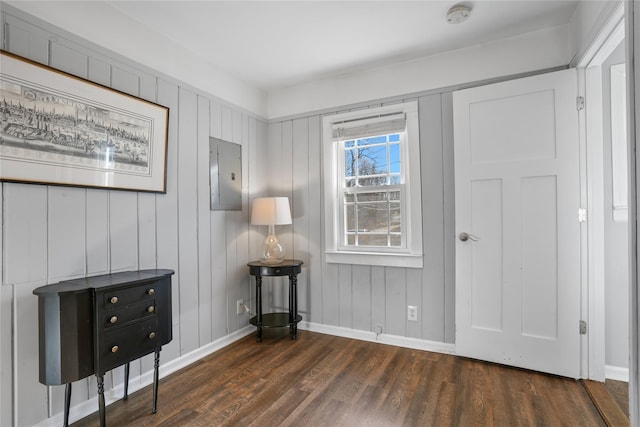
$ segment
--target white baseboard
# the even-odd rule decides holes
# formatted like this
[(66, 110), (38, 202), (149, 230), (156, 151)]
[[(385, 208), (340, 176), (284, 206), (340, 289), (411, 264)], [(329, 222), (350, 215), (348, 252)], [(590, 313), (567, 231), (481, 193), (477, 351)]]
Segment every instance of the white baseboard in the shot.
[(629, 382), (629, 369), (620, 367), (606, 365), (605, 368), (605, 378), (608, 379), (620, 381)]
[[(241, 329), (208, 344), (170, 361), (160, 366), (159, 375), (162, 378), (175, 372), (232, 343), (255, 331), (255, 327), (251, 325), (247, 325)], [(96, 394), (96, 396), (70, 408), (69, 422), (72, 423), (96, 412), (98, 408), (98, 399)], [(153, 370), (143, 373), (136, 377), (132, 377), (129, 382), (129, 394), (130, 394), (153, 383)], [(120, 384), (105, 392), (105, 404), (108, 405), (122, 398), (124, 391), (124, 385)], [(57, 427), (63, 424), (63, 411), (53, 416), (44, 420), (36, 425), (36, 427)]]
[(419, 339), (386, 334), (377, 334), (373, 332), (352, 329), (303, 321), (298, 326), (299, 329), (322, 333), (349, 338), (408, 348), (455, 355), (455, 345), (453, 344)]

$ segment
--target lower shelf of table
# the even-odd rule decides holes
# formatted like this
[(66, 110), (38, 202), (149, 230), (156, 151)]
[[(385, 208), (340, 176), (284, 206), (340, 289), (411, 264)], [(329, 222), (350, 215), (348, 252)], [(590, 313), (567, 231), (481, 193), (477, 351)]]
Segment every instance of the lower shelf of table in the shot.
[[(297, 315), (293, 323), (289, 322), (289, 313), (282, 312), (280, 313), (268, 313), (262, 315), (262, 327), (268, 328), (269, 327), (279, 327), (290, 326), (293, 324), (296, 324), (302, 320), (302, 315)], [(249, 320), (252, 325), (257, 325), (257, 316), (254, 316)]]

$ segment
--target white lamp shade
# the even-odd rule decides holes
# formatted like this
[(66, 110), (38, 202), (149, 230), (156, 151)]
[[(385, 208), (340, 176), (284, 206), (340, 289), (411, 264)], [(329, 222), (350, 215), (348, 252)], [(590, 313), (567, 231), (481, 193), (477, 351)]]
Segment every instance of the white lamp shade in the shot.
[(292, 220), (291, 215), (288, 198), (286, 197), (267, 197), (263, 198), (256, 198), (253, 202), (251, 217), (251, 224), (256, 225), (278, 225), (291, 224)]

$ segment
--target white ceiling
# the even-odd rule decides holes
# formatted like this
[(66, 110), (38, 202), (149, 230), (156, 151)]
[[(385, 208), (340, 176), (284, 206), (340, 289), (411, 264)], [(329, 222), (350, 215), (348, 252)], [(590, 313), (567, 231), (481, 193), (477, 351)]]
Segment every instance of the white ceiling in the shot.
[(577, 5), (577, 1), (547, 1), (533, 0), (499, 1), (477, 0), (463, 3), (473, 7), (471, 19), (455, 26), (446, 22), (446, 12), (457, 1), (192, 1), (108, 1), (104, 2), (120, 13), (141, 24), (139, 30), (152, 32), (160, 44), (165, 39), (249, 84), (265, 91), (398, 61), (404, 61), (484, 42), (568, 23)]
[[(427, 83), (446, 85), (501, 75), (488, 70), (488, 65), (497, 59), (496, 67), (508, 74), (564, 65), (569, 62), (570, 26), (585, 8), (578, 10), (579, 3), (597, 13), (605, 2), (600, 0), (428, 0), (260, 1), (95, 0), (0, 0), (0, 6), (7, 4), (80, 37), (261, 116), (272, 118), (389, 96), (429, 89)], [(448, 63), (434, 69), (424, 61), (446, 51), (463, 58), (472, 46), (478, 51), (506, 40), (526, 34), (529, 41), (544, 34), (554, 34), (553, 38), (541, 36), (539, 44), (523, 43), (530, 52), (516, 51), (517, 41), (498, 58), (470, 57), (468, 61)], [(445, 22), (448, 8), (461, 3), (473, 9), (469, 21), (455, 25)], [(478, 73), (473, 73), (473, 60), (481, 67)], [(539, 62), (542, 56), (548, 56), (550, 60)], [(423, 76), (418, 84), (415, 78), (418, 74)], [(398, 66), (406, 71), (398, 73)]]

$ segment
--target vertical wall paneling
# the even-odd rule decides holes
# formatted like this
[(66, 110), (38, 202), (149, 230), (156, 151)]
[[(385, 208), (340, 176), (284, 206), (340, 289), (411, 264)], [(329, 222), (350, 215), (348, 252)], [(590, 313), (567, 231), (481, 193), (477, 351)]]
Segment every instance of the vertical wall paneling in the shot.
[(323, 251), (322, 212), (324, 212), (321, 199), (323, 193), (321, 177), (321, 133), (320, 116), (308, 117), (308, 153), (309, 157), (307, 190), (309, 199), (306, 210), (309, 220), (309, 260), (308, 265), (309, 289), (307, 305), (308, 309), (305, 319), (312, 322), (321, 323), (322, 319), (322, 288), (323, 278), (322, 267)]
[(372, 328), (375, 332), (378, 326), (382, 327), (382, 332), (387, 334), (386, 322), (387, 324), (386, 315), (387, 312), (386, 307), (386, 295), (385, 272), (385, 267), (373, 266), (371, 269), (371, 303)]
[(443, 166), (444, 222), (444, 283), (445, 289), (444, 298), (444, 343), (455, 343), (455, 241), (456, 237), (455, 233), (454, 178), (453, 127), (453, 104), (451, 92), (442, 93), (442, 119), (443, 141), (443, 152), (442, 162)]
[[(18, 392), (13, 396), (17, 401), (17, 412), (14, 416), (16, 424), (22, 426), (31, 426), (48, 416), (48, 400), (47, 388), (39, 383), (38, 342), (38, 331), (37, 312), (37, 299), (32, 294), (32, 288), (28, 286), (22, 286), (16, 285), (14, 289), (14, 338), (15, 352), (18, 356), (14, 364), (14, 389)], [(30, 357), (25, 355), (35, 355)]]
[[(33, 288), (64, 279), (141, 268), (168, 268), (176, 271), (172, 279), (173, 341), (163, 348), (160, 367), (184, 355), (246, 325), (249, 315), (235, 315), (235, 299), (251, 299), (246, 263), (257, 254), (253, 237), (258, 233), (248, 226), (249, 197), (267, 189), (266, 177), (272, 166), (263, 161), (268, 150), (266, 122), (212, 97), (97, 47), (23, 14), (3, 5), (2, 16), (1, 46), (6, 50), (128, 94), (169, 107), (166, 194), (10, 183), (0, 184), (2, 204), (0, 318), (0, 425), (34, 425), (62, 412), (64, 386), (45, 387), (38, 382), (37, 321), (37, 299), (32, 294)], [(243, 145), (243, 210), (235, 212), (210, 212), (209, 207), (208, 136), (218, 137)], [(96, 396), (96, 380), (91, 377), (74, 383), (73, 407)], [(141, 375), (153, 369), (153, 357), (148, 356), (131, 364), (132, 386), (140, 385)], [(105, 375), (105, 392), (110, 397), (110, 389), (123, 381), (123, 368), (118, 368)], [(290, 157), (276, 166), (291, 165)], [(291, 172), (289, 167), (289, 179), (285, 189), (290, 192)]]
[[(224, 243), (224, 251), (226, 255), (226, 262), (224, 268), (226, 273), (224, 278), (225, 298), (226, 303), (225, 310), (227, 317), (226, 316), (227, 333), (232, 332), (236, 327), (236, 298), (237, 292), (235, 280), (236, 272), (232, 270), (236, 266), (237, 243), (237, 225), (234, 220), (233, 212), (225, 211), (223, 218), (225, 224), (224, 233), (222, 236)], [(221, 125), (222, 131), (222, 139), (226, 141), (234, 142), (234, 126), (233, 122), (234, 116), (233, 112), (228, 106), (223, 106), (221, 111), (222, 113), (222, 121)]]
[[(290, 179), (294, 213), (293, 239), (296, 256), (303, 256), (303, 248), (308, 248), (309, 292), (304, 303), (309, 305), (305, 321), (366, 331), (375, 331), (377, 326), (382, 326), (383, 333), (419, 339), (453, 343), (455, 330), (453, 308), (454, 304), (453, 199), (452, 105), (450, 93), (437, 93), (416, 97), (419, 103), (421, 165), (423, 240), (425, 259), (423, 269), (372, 267), (366, 266), (331, 264), (325, 262), (322, 231), (324, 219), (321, 195), (322, 178), (321, 151), (322, 147), (319, 115), (270, 123), (268, 132), (269, 150), (268, 163), (274, 170), (266, 175), (271, 177), (271, 188), (286, 193), (287, 189), (281, 185)], [(418, 306), (418, 321), (407, 321), (407, 305)], [(287, 161), (289, 141), (292, 141), (292, 165), (288, 169)], [(366, 109), (382, 104), (373, 102), (357, 109)], [(308, 171), (302, 170), (306, 164)]]
[(52, 186), (48, 188), (48, 278), (49, 282), (55, 282), (70, 277), (79, 277), (85, 274), (86, 259), (85, 236), (86, 190), (78, 188)]
[[(13, 302), (13, 287), (3, 282), (0, 286), (0, 335), (3, 341), (0, 347), (0, 425), (9, 426), (13, 424), (13, 410), (15, 397), (13, 391), (13, 352), (14, 344), (12, 340), (6, 338), (12, 336), (13, 314), (12, 306)], [(3, 183), (0, 187), (5, 187)]]
[(386, 289), (385, 300), (386, 322), (386, 333), (394, 335), (406, 336), (406, 279), (406, 269), (395, 267), (385, 267), (385, 274)]
[[(298, 276), (297, 290), (298, 294), (298, 311), (306, 318), (308, 313), (309, 267), (310, 240), (309, 235), (309, 188), (308, 184), (309, 178), (309, 123), (307, 118), (301, 118), (293, 121), (292, 136), (293, 141), (292, 150), (292, 183), (291, 202), (293, 226), (292, 245), (291, 251), (292, 257), (303, 261), (301, 272)], [(304, 177), (304, 179), (297, 179), (297, 177)]]
[(355, 296), (356, 302), (354, 302), (354, 297), (352, 294), (352, 266), (347, 264), (340, 264), (338, 267), (338, 278), (339, 286), (338, 284), (339, 298), (339, 325), (342, 327), (351, 328), (353, 327), (352, 314), (352, 308), (354, 304), (358, 304), (357, 300), (360, 296)]
[(47, 187), (8, 183), (3, 183), (4, 206), (3, 211), (4, 236), (3, 247), (3, 259), (4, 285), (41, 283), (47, 281)]
[[(237, 268), (236, 272), (237, 276), (237, 285), (238, 289), (237, 298), (249, 303), (250, 298), (248, 267), (246, 265), (248, 260), (246, 255), (250, 253), (251, 242), (249, 239), (250, 233), (248, 203), (248, 190), (247, 183), (249, 179), (250, 170), (249, 165), (249, 155), (255, 148), (256, 143), (255, 132), (255, 120), (242, 113), (241, 120), (241, 130), (242, 152), (241, 166), (243, 174), (242, 191), (242, 210), (235, 212), (236, 220), (239, 226), (238, 235)], [(243, 313), (236, 316), (237, 322), (237, 330), (249, 324), (249, 317), (248, 313)]]
[[(239, 211), (227, 211), (227, 232), (228, 246), (232, 251), (227, 261), (229, 300), (229, 319), (228, 324), (231, 332), (238, 330), (245, 317), (237, 314), (236, 300), (240, 299), (244, 299), (244, 294), (246, 282), (246, 260), (245, 255), (248, 249), (248, 242), (246, 241), (247, 229), (245, 214), (243, 210)], [(241, 112), (233, 110), (231, 116), (231, 125), (232, 135), (228, 141), (239, 144), (242, 148), (241, 152), (246, 152), (247, 141), (246, 140), (247, 133), (244, 129), (246, 128), (246, 121)], [(243, 158), (241, 166), (246, 166)], [(241, 201), (244, 207), (244, 194)]]
[[(211, 277), (212, 328), (212, 338), (216, 339), (221, 337), (228, 333), (227, 328), (226, 271), (226, 212), (222, 211), (210, 211), (210, 217)], [(223, 114), (221, 105), (217, 103), (212, 103), (210, 114), (210, 131), (212, 137), (223, 138), (222, 130)]]
[(199, 344), (198, 309), (198, 247), (195, 243), (197, 239), (197, 168), (193, 166), (197, 164), (197, 97), (191, 91), (179, 88), (178, 125), (178, 231), (180, 282), (180, 315), (181, 319), (180, 332), (181, 337), (180, 346), (181, 355), (197, 348)]
[[(198, 188), (197, 202), (198, 236), (210, 236), (210, 197), (209, 174), (209, 121), (210, 115), (209, 100), (204, 97), (198, 97), (197, 122), (197, 160)], [(204, 345), (212, 341), (211, 320), (212, 316), (211, 293), (211, 275), (210, 264), (211, 254), (208, 238), (198, 238), (198, 299), (200, 307), (198, 314), (198, 319), (200, 331), (199, 336), (199, 346)]]
[(111, 271), (124, 271), (138, 268), (138, 224), (137, 220), (138, 216), (137, 208), (138, 206), (136, 193), (127, 191), (115, 191), (109, 191), (109, 213), (110, 249)]
[(435, 341), (442, 341), (444, 337), (444, 330), (442, 321), (444, 310), (444, 294), (443, 209), (443, 190), (442, 137), (441, 96), (437, 94), (420, 98), (419, 105), (421, 143), (420, 150), (421, 161), (423, 237), (424, 263), (422, 283), (423, 290), (422, 299), (418, 305), (418, 310), (422, 313), (423, 329), (424, 338)]
[(167, 156), (167, 171), (166, 194), (158, 194), (156, 198), (157, 243), (157, 259), (158, 267), (171, 269), (176, 272), (172, 277), (172, 304), (173, 314), (172, 319), (173, 341), (163, 348), (161, 362), (180, 356), (180, 324), (181, 320), (180, 305), (180, 290), (181, 280), (178, 262), (178, 199), (177, 195), (178, 181), (178, 137), (177, 133), (178, 121), (178, 86), (163, 80), (158, 81), (158, 103), (169, 108), (169, 126)]

